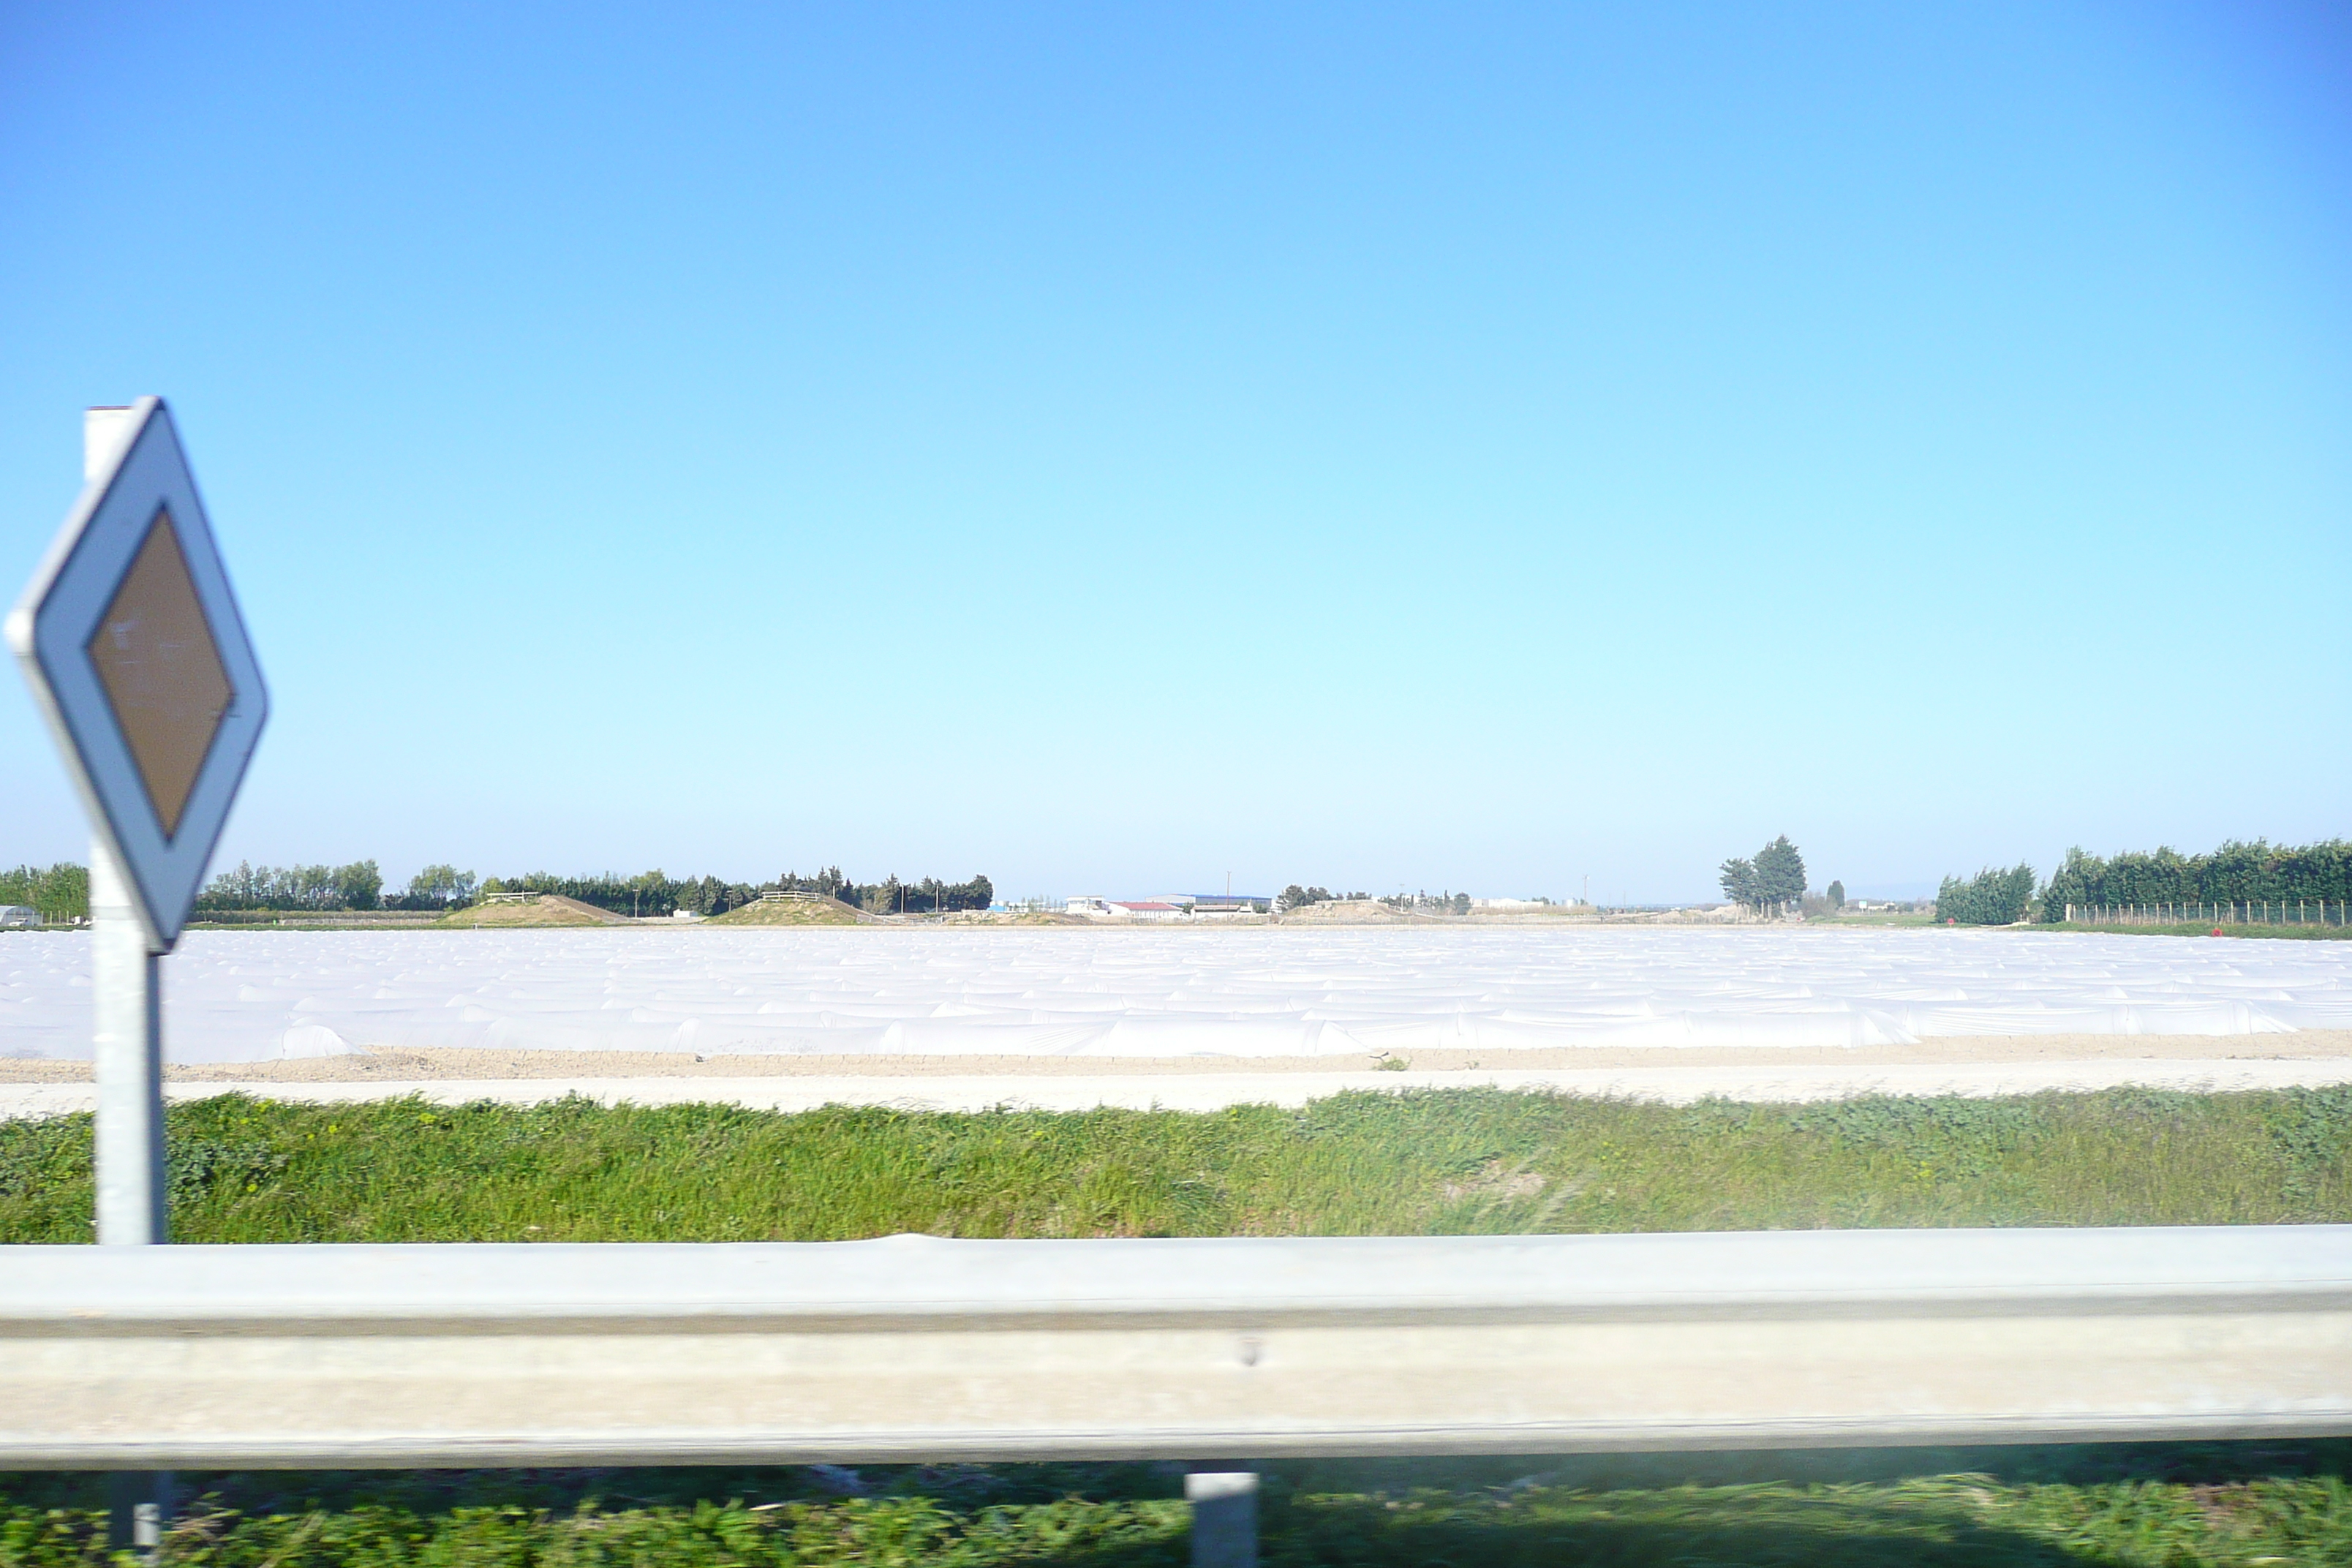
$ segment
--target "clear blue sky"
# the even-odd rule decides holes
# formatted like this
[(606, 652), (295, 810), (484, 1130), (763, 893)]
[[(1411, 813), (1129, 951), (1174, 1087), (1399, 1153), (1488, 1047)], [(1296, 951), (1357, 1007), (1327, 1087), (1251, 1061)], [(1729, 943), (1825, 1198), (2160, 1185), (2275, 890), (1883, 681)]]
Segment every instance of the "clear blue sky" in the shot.
[[(1892, 890), (2021, 857), (2352, 832), (2352, 27), (2320, 5), (1125, 6), (77, 5), (23, 0), (0, 9), (0, 591), (14, 597), (78, 488), (79, 408), (156, 391), (173, 400), (273, 686), (274, 716), (222, 858), (590, 870), (990, 874), (1007, 894), (1328, 885), (1668, 899), (1710, 894), (1715, 863), (1787, 831), (1822, 881)], [(81, 857), (87, 834), (26, 698), (0, 692), (0, 862)]]

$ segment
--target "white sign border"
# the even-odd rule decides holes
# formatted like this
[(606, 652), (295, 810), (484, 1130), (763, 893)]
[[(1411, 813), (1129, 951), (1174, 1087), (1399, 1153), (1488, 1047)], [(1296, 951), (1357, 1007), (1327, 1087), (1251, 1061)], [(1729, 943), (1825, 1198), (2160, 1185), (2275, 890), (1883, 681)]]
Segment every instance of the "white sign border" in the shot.
[[(152, 952), (168, 952), (183, 928), (268, 716), (268, 692), (173, 421), (161, 397), (147, 396), (133, 405), (113, 459), (88, 483), (6, 626), (6, 634), (56, 738), (93, 824), (130, 875), (140, 920)], [(234, 692), (189, 795), (176, 836), (166, 835), (87, 647), (145, 539), (158, 507), (169, 508), (189, 572)]]

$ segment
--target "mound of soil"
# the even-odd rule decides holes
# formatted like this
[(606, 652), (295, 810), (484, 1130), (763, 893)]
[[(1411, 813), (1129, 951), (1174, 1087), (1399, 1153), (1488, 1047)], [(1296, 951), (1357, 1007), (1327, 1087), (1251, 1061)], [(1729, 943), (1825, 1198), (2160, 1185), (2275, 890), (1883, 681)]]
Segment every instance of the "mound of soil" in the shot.
[(1400, 912), (1376, 900), (1336, 900), (1306, 905), (1285, 912), (1281, 917), (1283, 923), (1377, 924), (1425, 923), (1431, 917), (1411, 915)]
[(819, 898), (805, 900), (782, 900), (753, 902), (700, 923), (710, 925), (742, 926), (840, 926), (876, 922), (876, 918), (832, 898)]
[(572, 927), (631, 923), (624, 917), (570, 898), (554, 895), (542, 895), (530, 902), (503, 901), (479, 904), (450, 913), (436, 923), (442, 928)]

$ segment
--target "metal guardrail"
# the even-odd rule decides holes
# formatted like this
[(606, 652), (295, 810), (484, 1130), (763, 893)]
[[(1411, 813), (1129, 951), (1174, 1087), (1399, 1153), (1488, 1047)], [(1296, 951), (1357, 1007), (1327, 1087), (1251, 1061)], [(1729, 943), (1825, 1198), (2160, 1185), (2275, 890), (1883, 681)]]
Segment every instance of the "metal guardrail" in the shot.
[(909, 1237), (845, 1244), (20, 1247), (0, 1252), (0, 1468), (173, 1468), (1409, 1454), (2352, 1434), (2352, 1226), (2174, 1229), (1801, 1232), (1504, 1238), (963, 1241)]

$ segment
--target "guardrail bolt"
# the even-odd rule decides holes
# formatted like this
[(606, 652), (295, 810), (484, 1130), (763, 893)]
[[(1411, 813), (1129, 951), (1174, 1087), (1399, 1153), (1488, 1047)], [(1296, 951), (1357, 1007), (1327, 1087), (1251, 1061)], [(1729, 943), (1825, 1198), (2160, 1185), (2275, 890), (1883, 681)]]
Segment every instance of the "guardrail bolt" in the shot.
[(1192, 1508), (1191, 1568), (1257, 1568), (1258, 1553), (1257, 1506), (1258, 1475), (1251, 1471), (1192, 1472), (1186, 1476), (1185, 1497)]

